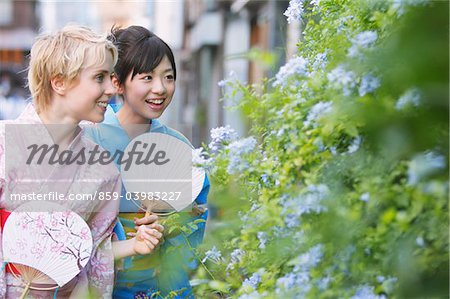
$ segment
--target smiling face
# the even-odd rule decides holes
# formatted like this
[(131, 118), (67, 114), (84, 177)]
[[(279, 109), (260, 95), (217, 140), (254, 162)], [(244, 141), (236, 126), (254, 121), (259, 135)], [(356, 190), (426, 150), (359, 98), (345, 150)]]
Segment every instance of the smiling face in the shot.
[(69, 86), (64, 92), (64, 103), (66, 111), (66, 115), (76, 122), (83, 120), (94, 122), (99, 122), (103, 121), (107, 105), (111, 97), (116, 91), (111, 81), (111, 75), (113, 71), (114, 62), (112, 53), (108, 51), (104, 62), (100, 64), (92, 64), (87, 67), (82, 69), (78, 76)]
[(140, 119), (139, 123), (147, 123), (152, 119), (159, 118), (170, 103), (173, 97), (175, 90), (175, 82), (174, 71), (170, 61), (166, 55), (157, 66), (149, 73), (140, 73), (132, 77), (132, 73), (128, 74), (124, 84), (119, 85), (118, 80), (112, 79), (118, 90), (118, 93), (122, 95), (124, 99), (124, 106), (122, 109), (130, 110)]

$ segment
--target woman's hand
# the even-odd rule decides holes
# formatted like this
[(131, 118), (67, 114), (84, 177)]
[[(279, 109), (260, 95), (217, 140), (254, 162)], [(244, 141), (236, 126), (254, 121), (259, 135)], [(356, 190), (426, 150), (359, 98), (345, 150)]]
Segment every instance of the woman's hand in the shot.
[(139, 226), (135, 235), (134, 240), (134, 244), (133, 249), (136, 254), (143, 255), (150, 254), (162, 241), (163, 235), (162, 233), (164, 229), (163, 226), (157, 223), (154, 223), (150, 225), (143, 225)]
[(127, 235), (134, 237), (134, 244), (133, 248), (136, 254), (144, 255), (150, 253), (160, 244), (164, 242), (163, 235), (164, 227), (160, 224), (158, 222), (159, 219), (157, 215), (151, 214), (144, 217), (134, 219), (136, 233), (128, 233)]
[(159, 221), (159, 217), (158, 216), (154, 214), (150, 214), (150, 215), (142, 217), (143, 218), (135, 218), (134, 220), (136, 231), (140, 225), (149, 225), (155, 223), (156, 223)]

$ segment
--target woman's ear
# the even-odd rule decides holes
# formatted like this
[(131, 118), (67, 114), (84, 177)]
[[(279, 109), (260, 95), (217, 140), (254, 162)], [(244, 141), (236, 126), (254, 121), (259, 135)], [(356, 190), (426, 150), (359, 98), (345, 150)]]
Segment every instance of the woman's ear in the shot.
[(60, 76), (56, 76), (50, 80), (51, 86), (54, 92), (58, 94), (59, 95), (65, 95), (67, 87), (67, 84), (65, 79)]
[(118, 79), (116, 74), (113, 74), (111, 78), (112, 84), (116, 90), (117, 93), (121, 95), (124, 93), (124, 89), (122, 85), (121, 83), (120, 85), (119, 79)]

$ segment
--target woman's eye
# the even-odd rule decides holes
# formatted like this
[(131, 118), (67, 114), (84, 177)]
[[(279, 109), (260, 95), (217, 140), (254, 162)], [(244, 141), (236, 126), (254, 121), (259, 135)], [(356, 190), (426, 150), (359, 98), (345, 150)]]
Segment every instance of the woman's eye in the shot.
[(102, 74), (98, 74), (95, 78), (96, 81), (100, 83), (102, 83), (104, 79), (104, 75)]
[(152, 80), (152, 77), (150, 76), (147, 76), (143, 77), (143, 80), (148, 80), (146, 81)]
[(174, 76), (172, 75), (168, 75), (167, 74), (166, 79), (170, 80), (174, 80)]

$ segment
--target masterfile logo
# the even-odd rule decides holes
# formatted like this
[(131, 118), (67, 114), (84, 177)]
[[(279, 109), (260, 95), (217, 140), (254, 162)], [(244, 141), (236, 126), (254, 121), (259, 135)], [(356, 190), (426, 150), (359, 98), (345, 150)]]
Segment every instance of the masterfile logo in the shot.
[[(63, 202), (72, 207), (77, 204), (88, 206), (90, 201), (99, 200), (110, 200), (127, 201), (134, 204), (127, 212), (144, 211), (149, 210), (180, 211), (189, 207), (201, 190), (205, 176), (204, 171), (192, 166), (192, 147), (175, 137), (159, 133), (147, 133), (139, 136), (132, 140), (125, 149), (119, 148), (111, 152), (106, 150), (87, 139), (73, 141), (67, 145), (54, 144), (52, 132), (66, 130), (63, 125), (52, 125), (51, 129), (43, 125), (22, 125), (12, 124), (5, 127), (5, 198), (14, 206), (18, 206), (20, 201), (56, 201)], [(119, 177), (119, 169), (124, 187), (121, 192), (112, 189), (113, 184), (102, 181)]]

